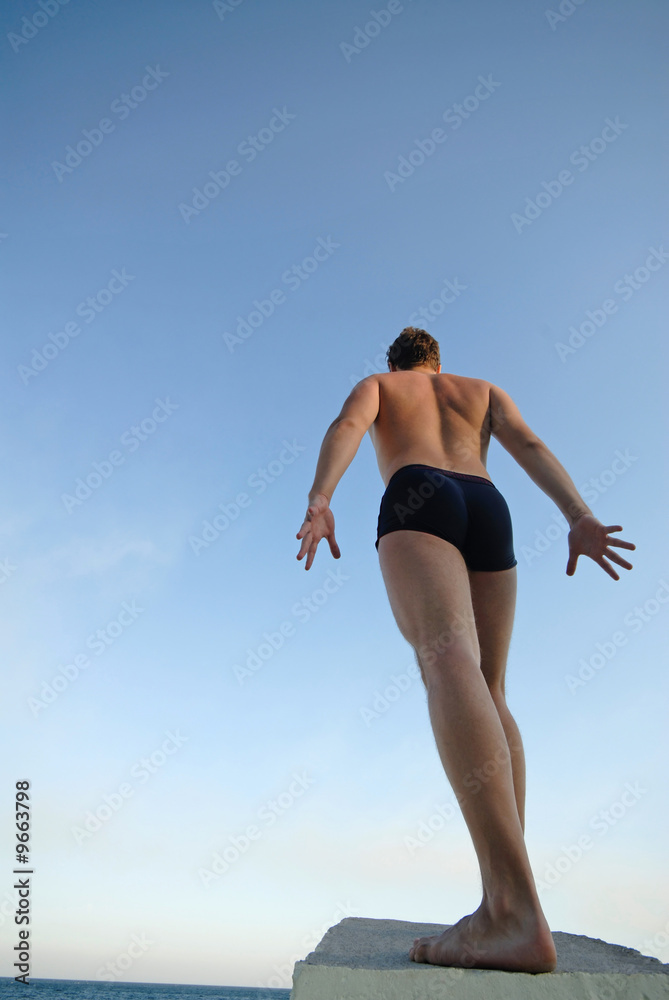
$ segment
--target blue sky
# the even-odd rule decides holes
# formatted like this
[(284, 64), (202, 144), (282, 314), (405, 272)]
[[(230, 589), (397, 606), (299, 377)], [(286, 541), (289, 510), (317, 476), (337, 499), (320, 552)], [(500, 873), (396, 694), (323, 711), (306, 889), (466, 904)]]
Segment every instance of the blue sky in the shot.
[[(5, 303), (1, 402), (4, 485), (0, 519), (4, 684), (3, 810), (11, 818), (14, 781), (31, 779), (35, 977), (289, 986), (292, 966), (344, 915), (452, 923), (479, 903), (474, 851), (437, 757), (421, 686), (389, 608), (373, 542), (383, 486), (367, 436), (332, 498), (341, 560), (322, 545), (308, 576), (296, 558), (299, 530), (323, 434), (357, 379), (384, 367), (385, 348), (410, 320), (426, 327), (440, 342), (443, 370), (493, 381), (511, 393), (528, 423), (559, 457), (596, 515), (637, 545), (633, 570), (616, 582), (584, 557), (568, 579), (566, 535), (556, 507), (494, 441), (487, 470), (511, 507), (519, 584), (507, 688), (528, 759), (527, 845), (551, 927), (632, 946), (669, 962), (669, 914), (662, 832), (666, 827), (666, 627), (669, 596), (664, 465), (667, 205), (663, 52), (668, 13), (661, 3), (588, 0), (567, 13), (530, 3), (306, 3), (70, 3), (15, 3), (2, 11), (7, 155), (1, 223)], [(14, 897), (8, 863), (0, 890), (1, 973), (10, 976)], [(3, 823), (4, 858), (13, 857), (10, 821)]]

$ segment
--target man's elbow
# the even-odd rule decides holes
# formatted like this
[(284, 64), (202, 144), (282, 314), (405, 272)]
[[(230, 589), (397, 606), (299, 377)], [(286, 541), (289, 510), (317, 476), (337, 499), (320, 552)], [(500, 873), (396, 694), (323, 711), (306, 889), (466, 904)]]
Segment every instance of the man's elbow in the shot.
[(496, 435), (500, 443), (513, 458), (522, 465), (532, 453), (536, 451), (544, 445), (539, 437), (530, 432), (530, 433), (507, 435)]
[(544, 446), (544, 442), (540, 438), (534, 434), (525, 436), (522, 440), (522, 446), (523, 448)]
[(550, 452), (546, 445), (540, 438), (534, 436), (529, 438), (524, 439), (511, 454), (519, 466), (530, 475), (542, 468)]
[(345, 416), (336, 419), (331, 426), (334, 427), (340, 426), (349, 432), (357, 434), (362, 438), (367, 430), (367, 427), (363, 425), (362, 421), (350, 416)]

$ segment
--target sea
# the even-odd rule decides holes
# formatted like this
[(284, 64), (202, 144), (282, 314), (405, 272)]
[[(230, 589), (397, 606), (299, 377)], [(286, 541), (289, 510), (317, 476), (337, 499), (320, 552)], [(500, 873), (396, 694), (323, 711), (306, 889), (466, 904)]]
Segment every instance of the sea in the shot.
[(290, 989), (229, 986), (207, 986), (171, 984), (137, 983), (52, 979), (30, 979), (28, 986), (7, 977), (0, 977), (0, 991), (10, 990), (18, 997), (36, 989), (41, 992), (40, 1000), (289, 1000)]

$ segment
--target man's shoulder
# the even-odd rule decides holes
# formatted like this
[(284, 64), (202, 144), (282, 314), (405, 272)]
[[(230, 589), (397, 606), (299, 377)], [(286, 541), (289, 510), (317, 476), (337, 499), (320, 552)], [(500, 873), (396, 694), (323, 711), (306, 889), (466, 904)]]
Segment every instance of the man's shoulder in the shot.
[(488, 380), (479, 377), (465, 376), (457, 376), (470, 383), (485, 386), (492, 384)]
[[(453, 373), (442, 372), (432, 377), (440, 379), (447, 380), (467, 391), (473, 393), (489, 393), (490, 389), (494, 384), (486, 379), (467, 376)], [(391, 383), (396, 380), (392, 377), (399, 373), (393, 372), (375, 372), (359, 380), (357, 384), (375, 382), (387, 382)]]
[(442, 373), (447, 375), (449, 378), (453, 379), (465, 389), (472, 391), (488, 392), (492, 384), (489, 380), (473, 377), (458, 375), (451, 375), (448, 373)]
[(356, 380), (354, 384), (354, 388), (359, 386), (368, 385), (379, 382), (384, 375), (384, 373), (373, 373)]

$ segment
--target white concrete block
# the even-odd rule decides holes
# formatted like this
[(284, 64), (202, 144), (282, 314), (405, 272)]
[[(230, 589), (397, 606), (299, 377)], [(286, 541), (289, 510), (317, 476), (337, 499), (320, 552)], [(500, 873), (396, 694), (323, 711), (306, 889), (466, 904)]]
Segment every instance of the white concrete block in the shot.
[(553, 973), (534, 974), (488, 970), (447, 968), (412, 962), (407, 955), (415, 937), (439, 934), (449, 925), (425, 924), (396, 920), (348, 917), (329, 929), (314, 951), (295, 964), (291, 1000), (669, 1000), (669, 966), (632, 949), (583, 936), (559, 932), (553, 932), (558, 958), (557, 968)]

